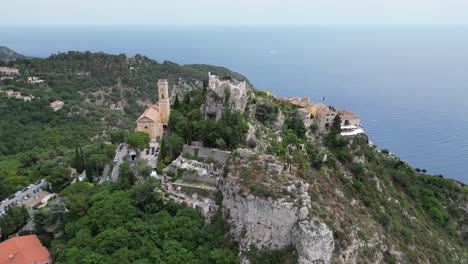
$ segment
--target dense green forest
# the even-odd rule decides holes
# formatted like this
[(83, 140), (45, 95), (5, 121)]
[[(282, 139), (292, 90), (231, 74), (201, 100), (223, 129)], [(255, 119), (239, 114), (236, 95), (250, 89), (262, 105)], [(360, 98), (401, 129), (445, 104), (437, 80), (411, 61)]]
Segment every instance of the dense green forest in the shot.
[(60, 193), (61, 199), (36, 212), (35, 216), (38, 233), (43, 243), (51, 247), (52, 254), (56, 263), (181, 263), (209, 263), (230, 264), (239, 263), (236, 250), (237, 246), (225, 235), (227, 229), (219, 215), (212, 224), (205, 224), (197, 210), (172, 202), (164, 203), (161, 194), (153, 191), (159, 185), (156, 180), (150, 178), (143, 184), (127, 186), (124, 179), (119, 183), (102, 185), (95, 187), (88, 183), (77, 183), (69, 186)]

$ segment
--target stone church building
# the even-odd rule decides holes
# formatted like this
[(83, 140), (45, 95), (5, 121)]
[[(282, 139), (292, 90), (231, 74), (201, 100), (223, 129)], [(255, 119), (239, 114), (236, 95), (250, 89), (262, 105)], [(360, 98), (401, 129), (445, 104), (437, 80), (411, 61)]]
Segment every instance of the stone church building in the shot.
[(158, 86), (158, 96), (159, 100), (157, 105), (153, 105), (146, 109), (143, 113), (137, 120), (137, 126), (136, 131), (148, 133), (150, 138), (150, 143), (159, 143), (164, 135), (164, 130), (167, 126), (169, 121), (170, 113), (169, 86), (167, 79), (160, 79), (157, 84)]

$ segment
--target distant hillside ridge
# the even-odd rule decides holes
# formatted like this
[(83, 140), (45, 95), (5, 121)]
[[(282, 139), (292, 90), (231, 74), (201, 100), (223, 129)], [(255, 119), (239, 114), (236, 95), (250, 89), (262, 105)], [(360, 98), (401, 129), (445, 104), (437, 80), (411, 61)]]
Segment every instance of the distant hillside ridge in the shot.
[(17, 59), (18, 58), (24, 58), (25, 56), (14, 51), (9, 48), (4, 46), (0, 46), (0, 60), (5, 62), (9, 62)]

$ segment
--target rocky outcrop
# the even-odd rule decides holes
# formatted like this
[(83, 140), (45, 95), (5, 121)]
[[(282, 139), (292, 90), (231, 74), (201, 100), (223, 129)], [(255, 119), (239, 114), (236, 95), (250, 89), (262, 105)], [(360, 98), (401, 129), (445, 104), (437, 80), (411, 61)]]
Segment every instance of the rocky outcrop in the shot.
[(291, 238), (292, 236), (292, 241), (297, 251), (299, 263), (308, 264), (314, 264), (323, 261), (323, 263), (330, 263), (334, 247), (334, 243), (332, 231), (324, 224), (315, 224), (314, 221), (301, 221), (293, 228)]
[[(324, 224), (310, 218), (309, 214), (310, 198), (307, 193), (308, 185), (304, 184), (297, 188), (298, 182), (293, 183), (284, 190), (298, 195), (282, 198), (262, 197), (253, 193), (246, 192), (244, 186), (236, 182), (236, 177), (230, 174), (221, 189), (223, 193), (223, 214), (231, 227), (231, 233), (236, 241), (240, 243), (240, 251), (245, 253), (253, 246), (260, 250), (277, 250), (293, 245), (297, 251), (299, 263), (305, 264), (320, 263), (330, 263), (334, 246), (333, 232)], [(244, 256), (243, 262), (249, 263)], [(266, 161), (260, 157), (258, 160)]]
[(248, 101), (247, 92), (248, 90), (246, 82), (228, 81), (220, 80), (218, 76), (210, 75), (210, 83), (209, 88), (208, 95), (205, 101), (202, 105), (200, 110), (202, 115), (205, 119), (209, 118), (213, 118), (217, 121), (220, 119), (225, 108), (228, 107), (234, 111), (239, 111), (244, 112)]
[(223, 98), (218, 98), (216, 95), (212, 96), (207, 96), (204, 103), (202, 105), (200, 110), (201, 114), (204, 118), (204, 119), (213, 118), (217, 121), (220, 120), (224, 111), (225, 104), (224, 103)]
[[(252, 245), (260, 249), (280, 249), (292, 244), (291, 235), (291, 231), (298, 219), (297, 212), (297, 208), (291, 203), (268, 200), (250, 195), (246, 197), (236, 194), (236, 188), (230, 184), (223, 192), (223, 210), (231, 225), (231, 231), (233, 235), (240, 244), (241, 250), (247, 250)], [(226, 189), (234, 187), (232, 190)]]
[(0, 60), (7, 62), (12, 61), (18, 58), (24, 58), (24, 56), (20, 54), (19, 54), (12, 50), (4, 46), (0, 46)]

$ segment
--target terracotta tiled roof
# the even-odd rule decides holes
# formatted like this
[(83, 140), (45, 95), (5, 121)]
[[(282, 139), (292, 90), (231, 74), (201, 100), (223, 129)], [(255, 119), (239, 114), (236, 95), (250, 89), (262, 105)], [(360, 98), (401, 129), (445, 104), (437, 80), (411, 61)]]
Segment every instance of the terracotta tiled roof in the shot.
[(42, 263), (50, 261), (50, 255), (47, 249), (43, 246), (39, 240), (36, 235), (30, 235), (24, 236), (16, 237), (9, 239), (0, 244), (0, 264), (18, 264), (31, 263), (42, 262)]
[(360, 116), (356, 114), (346, 110), (347, 109), (339, 109), (337, 112), (339, 116), (340, 114), (340, 118), (345, 119), (360, 119)]
[(335, 112), (326, 107), (321, 107), (317, 110), (317, 114), (319, 115), (323, 115), (332, 114)]
[(294, 105), (300, 105), (300, 100), (296, 99), (292, 99), (294, 100), (291, 100), (291, 103)]
[(51, 107), (56, 107), (64, 104), (64, 102), (57, 100), (51, 103), (50, 104)]
[(160, 117), (159, 109), (157, 105), (152, 105), (152, 106), (146, 109), (143, 113), (137, 120), (138, 121), (143, 118), (146, 117), (156, 122), (159, 121)]

